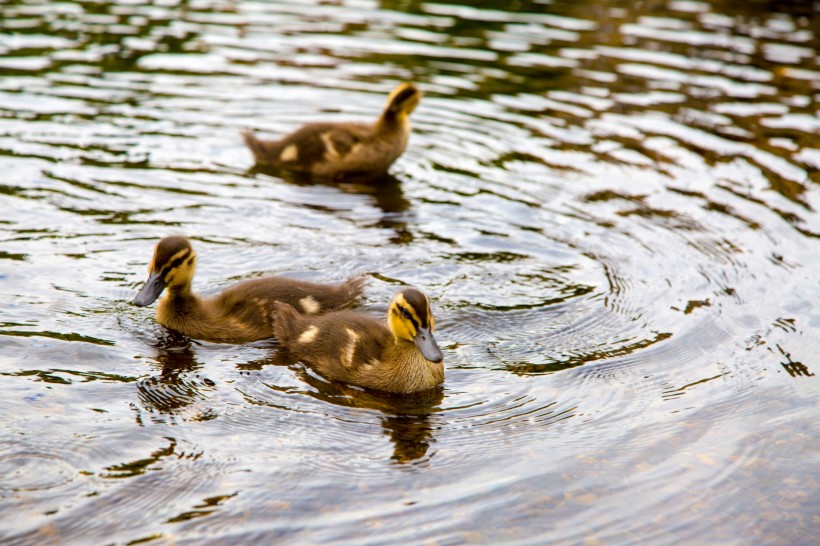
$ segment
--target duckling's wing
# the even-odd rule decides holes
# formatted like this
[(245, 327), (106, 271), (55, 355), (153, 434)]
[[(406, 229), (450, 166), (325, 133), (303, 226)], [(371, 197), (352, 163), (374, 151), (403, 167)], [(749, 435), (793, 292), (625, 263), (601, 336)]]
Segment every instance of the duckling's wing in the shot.
[(270, 286), (261, 279), (253, 279), (232, 285), (221, 292), (203, 302), (220, 321), (235, 321), (242, 325), (245, 330), (252, 333), (247, 335), (256, 339), (265, 339), (273, 336), (273, 329), (275, 309), (274, 305), (280, 295), (270, 289)]
[(282, 345), (288, 348), (292, 355), (313, 365), (328, 378), (344, 381), (355, 381), (363, 369), (379, 366), (387, 344), (392, 341), (392, 337), (386, 325), (377, 320), (365, 315), (351, 311), (339, 311), (312, 317), (307, 317), (300, 315), (287, 305), (279, 304), (275, 327), (277, 337)]
[(284, 302), (294, 307), (306, 315), (312, 315), (350, 306), (360, 297), (364, 282), (363, 278), (354, 278), (338, 285), (328, 285), (313, 283), (285, 277), (276, 276), (248, 280), (232, 285), (206, 301), (207, 305), (224, 320), (231, 318), (244, 324), (261, 338), (272, 337), (276, 311), (275, 306), (276, 302)]
[(359, 142), (365, 140), (372, 131), (370, 125), (350, 123), (334, 124), (317, 123), (307, 125), (283, 139), (282, 158), (289, 158), (290, 162), (306, 165), (324, 161), (338, 161), (347, 156)]
[(323, 133), (321, 137), (326, 147), (326, 157), (332, 157), (337, 156), (341, 158), (349, 154), (355, 145), (363, 140), (361, 132), (357, 130), (358, 126), (354, 125), (343, 126), (334, 126), (332, 129)]
[(347, 339), (343, 347), (342, 355), (343, 363), (354, 369), (369, 366), (378, 366), (388, 343), (392, 342), (392, 336), (386, 326), (371, 318), (356, 313), (356, 319), (345, 325), (343, 329)]

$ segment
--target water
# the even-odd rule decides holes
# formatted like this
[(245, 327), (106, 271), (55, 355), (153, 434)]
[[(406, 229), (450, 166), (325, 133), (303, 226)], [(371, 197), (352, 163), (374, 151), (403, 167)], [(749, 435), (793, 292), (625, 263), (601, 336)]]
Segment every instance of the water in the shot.
[[(376, 2), (115, 1), (111, 2), (4, 2), (0, 9), (0, 458), (0, 542), (7, 544), (135, 543), (556, 544), (813, 544), (820, 510), (818, 396), (820, 230), (817, 3), (670, 0), (666, 2)], [(361, 272), (371, 276), (361, 311), (381, 316), (399, 285), (419, 285), (431, 295), (446, 366), (444, 391), (419, 399), (401, 400), (328, 383), (299, 364), (283, 364), (272, 342), (230, 346), (191, 342), (157, 327), (152, 310), (131, 305), (157, 239), (178, 231), (192, 237), (199, 252), (198, 290), (212, 290), (239, 279), (278, 273), (330, 283)], [(409, 148), (380, 186), (304, 184), (253, 168), (238, 132), (248, 127), (270, 138), (311, 120), (371, 119), (399, 81), (415, 81), (424, 91)]]

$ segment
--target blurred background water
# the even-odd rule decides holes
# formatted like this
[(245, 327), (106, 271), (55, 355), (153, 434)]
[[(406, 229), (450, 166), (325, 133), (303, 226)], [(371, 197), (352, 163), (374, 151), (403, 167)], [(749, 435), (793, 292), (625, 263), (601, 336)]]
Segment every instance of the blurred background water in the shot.
[[(820, 346), (820, 153), (818, 3), (774, 0), (518, 0), (510, 2), (136, 0), (43, 2), (6, 0), (0, 7), (0, 542), (7, 544), (286, 544), (319, 543), (374, 544), (813, 544), (820, 515), (820, 414), (817, 409)], [(447, 372), (443, 391), (412, 401), (382, 396), (327, 382), (299, 364), (282, 364), (272, 342), (235, 346), (190, 342), (155, 325), (152, 310), (131, 306), (157, 239), (173, 232), (192, 236), (200, 256), (196, 288), (205, 291), (257, 275), (280, 274), (329, 283), (361, 272), (371, 276), (362, 311), (380, 316), (399, 285), (419, 285), (431, 295)], [(391, 89), (400, 81), (414, 81), (425, 91), (408, 150), (379, 185), (309, 185), (255, 169), (238, 133), (248, 127), (269, 138), (313, 120), (374, 119)]]

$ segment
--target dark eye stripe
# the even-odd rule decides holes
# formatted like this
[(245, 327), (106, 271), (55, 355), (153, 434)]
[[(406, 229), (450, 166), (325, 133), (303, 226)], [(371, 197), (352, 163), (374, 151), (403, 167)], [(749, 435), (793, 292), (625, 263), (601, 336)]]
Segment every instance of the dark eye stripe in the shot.
[(403, 303), (411, 308), (418, 316), (418, 320), (424, 328), (428, 327), (430, 323), (430, 302), (426, 295), (414, 288), (409, 288), (403, 291), (404, 301)]
[(408, 318), (418, 332), (419, 329), (419, 325), (418, 323), (413, 316), (407, 309), (400, 305), (399, 304), (399, 308), (405, 315), (406, 313), (406, 318)]
[(180, 266), (187, 257), (187, 252), (185, 255), (181, 256), (176, 259), (170, 264), (163, 268), (161, 274), (164, 278), (171, 270)]

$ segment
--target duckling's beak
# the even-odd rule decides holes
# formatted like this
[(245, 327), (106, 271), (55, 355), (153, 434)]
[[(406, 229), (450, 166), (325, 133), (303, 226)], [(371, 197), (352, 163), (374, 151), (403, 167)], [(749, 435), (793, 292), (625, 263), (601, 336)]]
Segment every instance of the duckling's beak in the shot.
[(414, 342), (424, 357), (431, 362), (438, 363), (443, 360), (443, 355), (434, 338), (429, 328), (420, 328), (414, 338)]
[(134, 300), (134, 304), (141, 307), (148, 306), (156, 300), (165, 288), (166, 284), (159, 272), (155, 271), (151, 271), (149, 277), (137, 295)]

